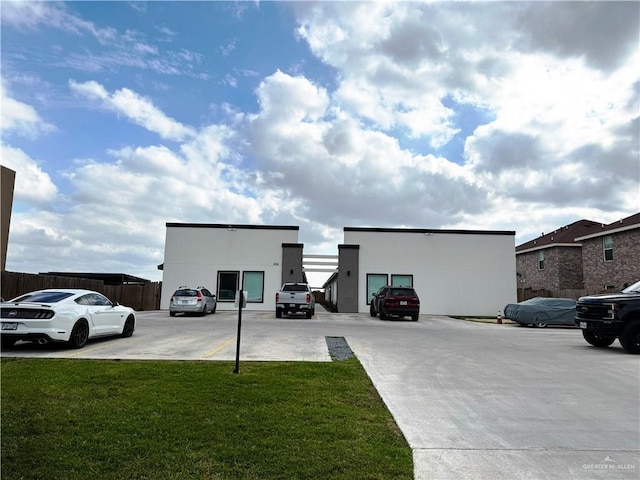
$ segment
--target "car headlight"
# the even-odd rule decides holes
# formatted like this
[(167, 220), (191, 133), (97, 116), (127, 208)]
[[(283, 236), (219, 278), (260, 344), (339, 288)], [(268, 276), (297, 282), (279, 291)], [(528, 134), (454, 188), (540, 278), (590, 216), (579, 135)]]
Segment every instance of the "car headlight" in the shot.
[(606, 319), (614, 319), (616, 315), (616, 311), (620, 309), (618, 304), (613, 303), (611, 304), (606, 304), (604, 305), (606, 309), (606, 315), (607, 313)]

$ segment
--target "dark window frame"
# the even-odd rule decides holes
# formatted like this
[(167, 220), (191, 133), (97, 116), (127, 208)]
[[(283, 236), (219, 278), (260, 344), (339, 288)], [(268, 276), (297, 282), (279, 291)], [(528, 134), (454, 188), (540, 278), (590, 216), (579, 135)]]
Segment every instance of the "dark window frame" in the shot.
[(537, 256), (538, 269), (540, 270), (544, 270), (545, 268), (545, 257), (544, 250), (539, 250)]
[[(235, 302), (235, 295), (239, 288), (240, 274), (241, 272), (237, 270), (220, 270), (217, 272), (217, 276), (216, 297), (218, 302)], [(235, 289), (234, 287), (232, 298), (226, 298), (220, 295), (221, 279), (221, 275), (226, 274), (235, 274)]]
[[(609, 262), (614, 260), (614, 240), (612, 235), (605, 235), (602, 240), (603, 250), (603, 257), (605, 262)], [(607, 240), (610, 240), (610, 244), (611, 245), (607, 246)]]

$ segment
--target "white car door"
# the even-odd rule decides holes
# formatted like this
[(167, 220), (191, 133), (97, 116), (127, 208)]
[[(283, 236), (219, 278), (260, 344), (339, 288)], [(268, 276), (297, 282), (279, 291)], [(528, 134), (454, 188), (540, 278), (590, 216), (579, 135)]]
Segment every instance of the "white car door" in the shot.
[(124, 319), (122, 318), (123, 314), (119, 308), (113, 306), (110, 300), (98, 293), (88, 294), (90, 302), (89, 307), (95, 329), (97, 335), (102, 335), (119, 333), (122, 329)]

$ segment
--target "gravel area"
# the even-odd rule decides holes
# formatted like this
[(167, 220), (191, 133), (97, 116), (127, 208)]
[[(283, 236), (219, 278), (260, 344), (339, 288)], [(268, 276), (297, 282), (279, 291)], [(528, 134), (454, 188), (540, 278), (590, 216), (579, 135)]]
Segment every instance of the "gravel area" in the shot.
[(333, 360), (345, 360), (356, 357), (355, 356), (344, 337), (333, 337), (327, 336), (325, 337), (329, 352), (330, 355)]

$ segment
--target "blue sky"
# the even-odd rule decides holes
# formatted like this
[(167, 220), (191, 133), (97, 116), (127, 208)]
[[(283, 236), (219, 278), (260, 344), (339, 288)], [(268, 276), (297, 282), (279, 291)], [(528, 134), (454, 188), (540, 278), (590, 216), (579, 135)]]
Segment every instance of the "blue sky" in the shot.
[(639, 2), (399, 2), (1, 2), (2, 164), (18, 172), (6, 269), (14, 271), (118, 271), (159, 281), (166, 222), (232, 223), (298, 225), (306, 253), (335, 254), (345, 226), (516, 230), (518, 243), (582, 218), (608, 223), (640, 211), (639, 110)]

